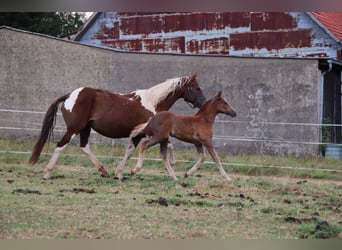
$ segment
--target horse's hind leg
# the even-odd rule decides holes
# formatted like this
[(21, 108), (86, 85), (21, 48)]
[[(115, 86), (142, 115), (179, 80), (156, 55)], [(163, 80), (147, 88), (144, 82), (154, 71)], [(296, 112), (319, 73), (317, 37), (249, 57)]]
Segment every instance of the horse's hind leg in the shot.
[(162, 158), (162, 159), (170, 177), (174, 179), (175, 180), (177, 180), (177, 178), (174, 171), (173, 167), (170, 164), (169, 160), (167, 158), (167, 152), (168, 142), (169, 141), (165, 140), (161, 142), (160, 143), (160, 150)]
[(144, 158), (144, 153), (145, 151), (149, 146), (146, 144), (150, 141), (145, 141), (141, 143), (139, 153), (138, 160), (135, 167), (131, 170), (131, 174), (133, 175), (135, 174), (142, 169), (143, 162)]
[(126, 149), (125, 154), (123, 159), (117, 168), (116, 172), (115, 174), (117, 179), (122, 180), (123, 178), (122, 173), (125, 167), (128, 160), (129, 160), (133, 153), (135, 149), (139, 143), (142, 138), (142, 136), (138, 136), (133, 138), (132, 138), (130, 142), (129, 143), (128, 147)]
[(227, 181), (227, 182), (231, 182), (232, 180), (227, 174), (224, 169), (222, 165), (218, 155), (215, 150), (212, 144), (213, 143), (208, 143), (210, 144), (205, 145), (209, 153), (215, 162), (218, 167), (221, 174)]
[(150, 147), (158, 143), (158, 139), (156, 137), (152, 137), (151, 139), (144, 141), (141, 143), (139, 153), (138, 160), (134, 169), (131, 170), (131, 174), (133, 175), (135, 174), (142, 169), (142, 167), (144, 159), (144, 154), (145, 150), (146, 150)]
[(203, 162), (205, 159), (205, 154), (204, 150), (203, 145), (195, 145), (195, 146), (197, 150), (200, 155), (200, 157), (193, 167), (186, 172), (185, 174), (185, 178), (189, 176), (195, 172)]
[(173, 168), (175, 167), (175, 163), (174, 150), (173, 144), (169, 141), (167, 145), (168, 147), (169, 156), (169, 160), (170, 164), (172, 167)]
[(88, 141), (90, 133), (91, 127), (88, 125), (87, 127), (80, 131), (80, 146), (82, 150), (89, 158), (96, 167), (101, 174), (102, 177), (109, 177), (109, 175), (105, 168), (103, 166), (98, 160), (95, 155), (94, 155), (90, 149), (90, 147)]
[(56, 164), (57, 161), (60, 154), (66, 147), (70, 141), (75, 135), (69, 131), (68, 131), (58, 143), (50, 160), (46, 167), (45, 167), (43, 179), (50, 179), (51, 177), (51, 171), (55, 168)]

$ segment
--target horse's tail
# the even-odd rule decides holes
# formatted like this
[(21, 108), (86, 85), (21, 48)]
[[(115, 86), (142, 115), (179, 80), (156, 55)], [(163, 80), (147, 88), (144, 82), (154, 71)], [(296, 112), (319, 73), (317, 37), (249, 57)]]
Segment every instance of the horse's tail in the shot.
[(56, 116), (59, 104), (64, 101), (66, 100), (69, 95), (70, 94), (68, 94), (59, 98), (53, 103), (51, 105), (45, 115), (40, 135), (38, 140), (35, 145), (30, 160), (29, 158), (29, 162), (33, 165), (36, 163), (47, 140), (49, 139), (50, 141), (50, 137), (54, 128), (56, 120)]
[(134, 127), (135, 128), (131, 131), (130, 135), (130, 138), (133, 138), (142, 133), (149, 123), (151, 121), (152, 117), (150, 117), (148, 121), (145, 123), (140, 124)]

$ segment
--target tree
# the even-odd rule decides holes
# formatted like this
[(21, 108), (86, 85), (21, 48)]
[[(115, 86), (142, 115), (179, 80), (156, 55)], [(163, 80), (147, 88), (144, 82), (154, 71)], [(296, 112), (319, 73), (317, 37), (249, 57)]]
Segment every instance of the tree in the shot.
[(60, 37), (65, 37), (74, 33), (83, 25), (85, 18), (84, 13), (76, 12), (6, 12), (2, 12), (0, 15), (0, 26), (4, 25), (33, 32), (34, 32)]

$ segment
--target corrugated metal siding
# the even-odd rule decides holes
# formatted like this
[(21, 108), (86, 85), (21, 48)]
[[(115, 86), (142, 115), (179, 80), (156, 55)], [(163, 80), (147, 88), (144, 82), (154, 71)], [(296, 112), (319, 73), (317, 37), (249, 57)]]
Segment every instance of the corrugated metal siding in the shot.
[(269, 57), (304, 57), (331, 58), (338, 59), (342, 46), (335, 41), (308, 15), (302, 12), (243, 12), (221, 13), (125, 13), (105, 12), (97, 16), (97, 19), (83, 36), (80, 42), (107, 46), (128, 51), (170, 53), (203, 54), (214, 54), (240, 56)]

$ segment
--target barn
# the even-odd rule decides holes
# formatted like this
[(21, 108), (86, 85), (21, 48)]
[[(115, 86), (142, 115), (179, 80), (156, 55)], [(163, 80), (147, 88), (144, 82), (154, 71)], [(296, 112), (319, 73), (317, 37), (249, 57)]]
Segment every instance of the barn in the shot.
[[(20, 138), (33, 138), (39, 133), (39, 126), (45, 111), (55, 98), (80, 86), (92, 86), (119, 92), (128, 92), (136, 89), (149, 87), (171, 77), (197, 72), (200, 85), (208, 98), (221, 89), (239, 113), (235, 119), (219, 116), (215, 125), (214, 140), (219, 151), (230, 153), (263, 153), (281, 155), (320, 155), (323, 144), (340, 147), (341, 135), (342, 13), (304, 12), (179, 13), (135, 13), (97, 12), (92, 15), (79, 32), (68, 40), (55, 38), (5, 27), (0, 28), (0, 60), (2, 67), (0, 84), (3, 94), (0, 98), (2, 118), (0, 122), (1, 137)], [(171, 110), (180, 113), (193, 113), (193, 110), (180, 101)], [(57, 131), (62, 129), (63, 123), (57, 123)], [(177, 141), (180, 146), (187, 147)]]

